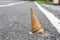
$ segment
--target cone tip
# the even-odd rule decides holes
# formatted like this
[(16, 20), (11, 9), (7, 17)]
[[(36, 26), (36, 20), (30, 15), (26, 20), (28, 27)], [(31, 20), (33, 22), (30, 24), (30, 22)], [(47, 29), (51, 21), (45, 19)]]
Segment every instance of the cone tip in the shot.
[(29, 9), (32, 11), (32, 8)]

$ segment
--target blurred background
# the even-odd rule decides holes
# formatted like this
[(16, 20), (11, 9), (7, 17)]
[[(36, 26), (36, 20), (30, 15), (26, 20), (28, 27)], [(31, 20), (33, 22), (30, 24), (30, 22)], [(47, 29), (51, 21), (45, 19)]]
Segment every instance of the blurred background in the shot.
[(1, 1), (38, 1), (38, 3), (43, 3), (46, 4), (44, 3), (51, 4), (60, 4), (60, 0), (0, 0)]

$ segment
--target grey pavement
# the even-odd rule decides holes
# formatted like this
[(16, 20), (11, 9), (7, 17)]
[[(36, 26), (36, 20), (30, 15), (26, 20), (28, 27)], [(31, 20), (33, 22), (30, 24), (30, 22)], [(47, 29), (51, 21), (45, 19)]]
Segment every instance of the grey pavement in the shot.
[(25, 1), (23, 0), (0, 0), (1, 1)]
[(0, 0), (1, 1), (35, 1), (33, 0)]
[(42, 8), (43, 7), (47, 10), (52, 13), (58, 18), (60, 19), (60, 5), (52, 5), (42, 4)]
[(24, 1), (1, 1), (0, 0), (0, 5), (4, 5), (12, 3), (19, 3), (20, 2), (20, 3)]
[[(60, 40), (60, 35), (57, 31), (49, 21), (46, 17), (37, 7), (34, 2), (26, 2), (22, 4), (16, 4), (18, 5), (4, 7), (0, 7), (0, 40)], [(33, 8), (34, 9), (36, 13), (35, 13), (39, 21), (42, 25), (46, 32), (47, 30), (48, 34), (51, 34), (48, 36), (43, 37), (37, 34), (32, 34), (32, 35), (28, 33), (31, 31), (31, 21), (30, 8)]]

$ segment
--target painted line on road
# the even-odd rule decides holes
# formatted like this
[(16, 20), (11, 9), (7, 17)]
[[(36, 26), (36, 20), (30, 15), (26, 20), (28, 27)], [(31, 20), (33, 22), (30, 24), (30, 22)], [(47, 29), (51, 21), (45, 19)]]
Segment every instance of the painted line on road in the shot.
[(57, 30), (60, 34), (60, 23), (59, 25), (60, 21), (57, 17), (56, 17), (50, 12), (45, 9), (39, 4), (36, 2), (35, 3), (40, 10), (41, 10), (51, 23), (52, 25), (53, 23), (53, 25)]
[(21, 2), (17, 3), (12, 3), (4, 5), (0, 5), (0, 7), (12, 6), (14, 5), (26, 3), (24, 2)]

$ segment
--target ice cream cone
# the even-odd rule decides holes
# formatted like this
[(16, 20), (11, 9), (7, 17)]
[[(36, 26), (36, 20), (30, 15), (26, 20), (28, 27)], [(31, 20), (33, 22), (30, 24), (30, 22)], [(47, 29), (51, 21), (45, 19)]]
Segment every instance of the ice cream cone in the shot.
[(39, 22), (35, 14), (35, 13), (32, 8), (30, 8), (31, 14), (31, 21), (32, 29), (32, 33), (37, 33), (44, 34), (44, 32), (43, 28)]

